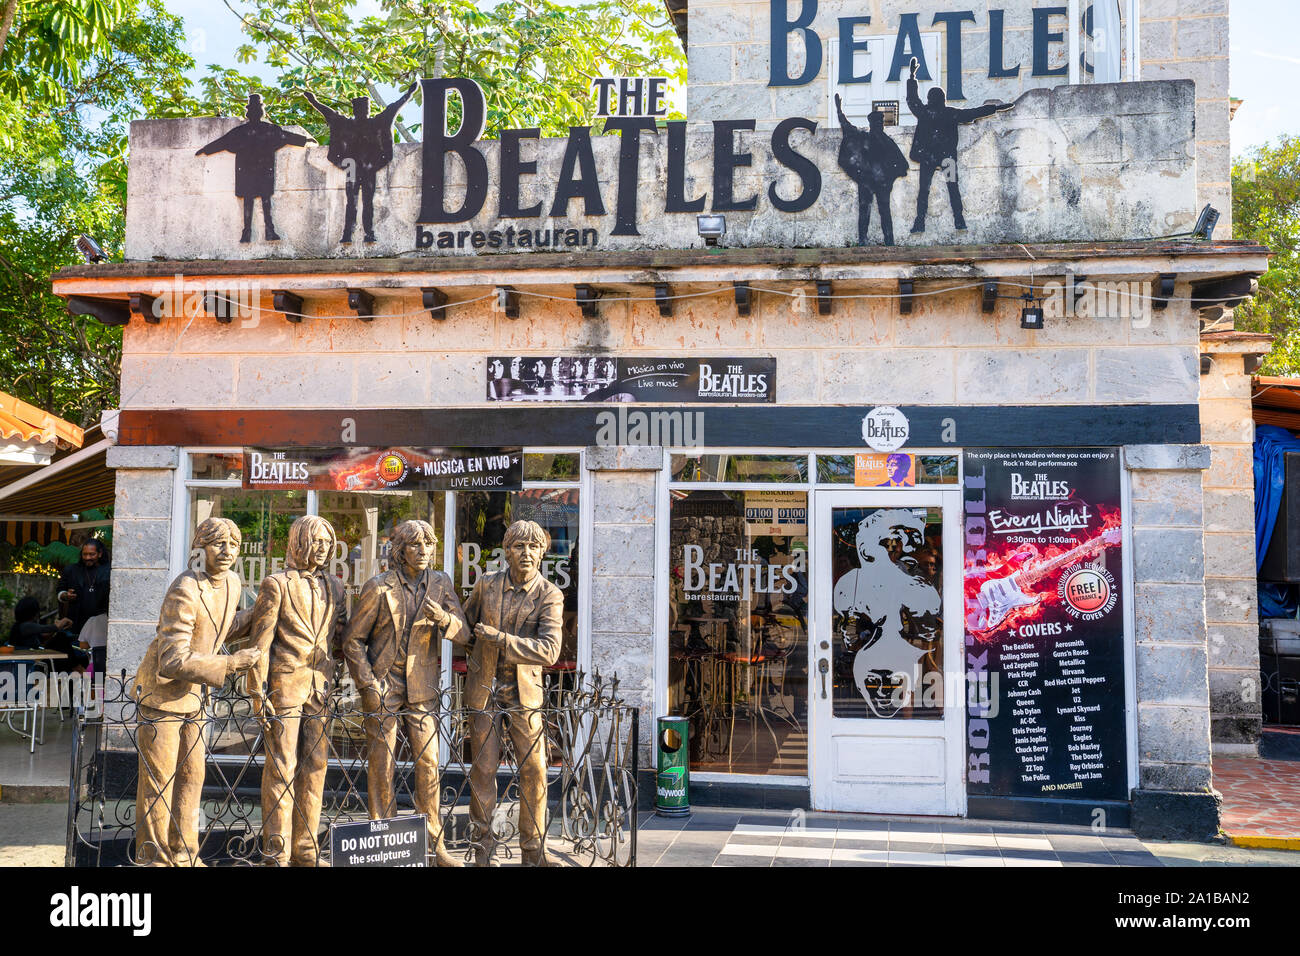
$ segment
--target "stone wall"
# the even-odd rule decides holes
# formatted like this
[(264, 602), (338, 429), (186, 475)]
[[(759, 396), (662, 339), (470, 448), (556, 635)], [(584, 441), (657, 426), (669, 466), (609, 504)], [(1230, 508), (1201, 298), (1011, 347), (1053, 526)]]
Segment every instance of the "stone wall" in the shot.
[(1254, 431), (1251, 401), (1251, 377), (1245, 371), (1243, 349), (1262, 351), (1268, 347), (1257, 342), (1203, 342), (1203, 348), (1214, 362), (1201, 380), (1202, 439), (1211, 448), (1211, 462), (1203, 477), (1206, 610), (1210, 668), (1210, 698), (1216, 751), (1256, 753), (1262, 726), (1255, 543), (1253, 452)]
[[(1145, 322), (1077, 317), (1050, 320), (1043, 332), (1020, 329), (1018, 300), (1000, 298), (992, 315), (980, 312), (977, 284), (950, 280), (931, 285), (920, 282), (916, 291), (966, 285), (961, 291), (916, 298), (913, 314), (900, 316), (891, 285), (836, 283), (836, 293), (881, 296), (837, 301), (832, 316), (818, 316), (810, 285), (795, 299), (791, 283), (772, 284), (787, 294), (758, 292), (751, 317), (737, 316), (729, 287), (720, 294), (679, 300), (671, 317), (661, 317), (653, 301), (601, 301), (597, 318), (584, 320), (566, 287), (546, 288), (547, 300), (522, 296), (521, 317), (514, 321), (494, 309), (495, 299), (452, 307), (446, 321), (432, 320), (413, 289), (376, 290), (378, 317), (360, 323), (337, 291), (310, 298), (309, 317), (295, 325), (271, 310), (269, 291), (253, 319), (223, 325), (210, 318), (166, 319), (156, 325), (134, 321), (124, 328), (123, 408), (198, 407), (294, 408), (423, 407), (485, 402), (487, 356), (615, 350), (624, 355), (761, 355), (777, 357), (777, 400), (782, 404), (994, 404), (1189, 403), (1197, 401), (1200, 384), (1196, 316), (1177, 300)], [(608, 296), (646, 295), (645, 286), (610, 290)], [(1175, 298), (1189, 297), (1189, 285), (1178, 283)]]
[[(864, 4), (850, 0), (820, 0), (812, 25), (824, 49), (820, 71), (810, 82), (795, 86), (770, 87), (770, 0), (689, 0), (688, 115), (695, 124), (718, 119), (757, 117), (762, 129), (788, 116), (806, 116), (822, 125), (835, 125), (830, 70), (831, 47), (838, 43), (839, 18), (871, 15), (871, 24), (857, 27), (858, 37), (880, 36), (882, 60), (871, 58), (871, 72), (889, 71), (901, 14), (920, 12), (917, 23), (922, 35), (936, 34), (941, 70), (946, 60), (948, 33), (944, 23), (933, 23), (933, 12), (958, 11), (963, 5), (942, 6), (931, 12), (887, 0)], [(1228, 0), (1143, 0), (1140, 30), (1140, 79), (1145, 80), (1191, 79), (1196, 83), (1195, 151), (1198, 171), (1197, 207), (1210, 201), (1222, 215), (1215, 236), (1231, 237), (1229, 114)], [(970, 108), (991, 99), (1010, 102), (1027, 91), (1066, 83), (1066, 76), (1033, 76), (1033, 8), (1045, 6), (1032, 0), (1007, 0), (994, 4), (965, 6), (974, 12), (974, 21), (961, 24), (963, 99), (952, 104)], [(1002, 10), (1003, 68), (1020, 68), (1014, 77), (990, 78), (990, 8)], [(801, 76), (808, 58), (802, 37), (797, 31), (788, 43), (789, 76)], [(1047, 68), (1059, 71), (1067, 62), (1066, 43), (1050, 43)], [(875, 89), (883, 98), (900, 100), (900, 112), (907, 113), (902, 82)], [(1048, 23), (1052, 33), (1064, 31), (1066, 18), (1054, 15)], [(801, 15), (800, 0), (788, 0), (789, 18)], [(948, 80), (928, 64), (941, 86)], [(921, 82), (922, 96), (933, 83)], [(848, 94), (853, 85), (835, 86)]]
[(155, 633), (162, 601), (171, 579), (171, 522), (175, 469), (180, 465), (180, 449), (173, 446), (114, 446), (108, 450), (106, 465), (116, 471), (116, 487), (112, 591), (110, 596), (107, 673), (116, 676), (123, 670), (133, 675)]
[[(195, 156), (195, 150), (238, 125), (238, 119), (139, 120), (131, 124), (126, 256), (131, 259), (357, 258), (406, 255), (476, 255), (524, 251), (515, 234), (526, 228), (541, 252), (700, 247), (695, 212), (666, 213), (669, 154), (668, 133), (642, 135), (635, 197), (639, 235), (613, 235), (620, 188), (619, 136), (594, 137), (591, 143), (603, 210), (574, 199), (552, 216), (555, 185), (561, 177), (567, 139), (545, 139), (521, 146), (538, 171), (521, 177), (520, 205), (542, 204), (538, 218), (501, 218), (497, 194), (500, 142), (479, 142), (489, 173), (489, 196), (480, 213), (468, 222), (426, 226), (430, 240), (445, 234), (456, 248), (419, 248), (416, 223), (421, 205), (421, 144), (398, 144), (393, 162), (379, 174), (373, 243), (342, 244), (345, 173), (328, 162), (325, 147), (286, 147), (277, 154), (273, 212), (280, 241), (264, 242), (260, 206), (254, 213), (253, 242), (241, 243), (242, 203), (234, 194), (234, 155)], [(1196, 215), (1195, 90), (1188, 81), (1165, 83), (1089, 85), (1027, 90), (1012, 109), (961, 128), (959, 180), (968, 229), (956, 230), (942, 176), (931, 186), (931, 210), (924, 233), (910, 234), (919, 181), (915, 168), (896, 183), (890, 196), (898, 245), (1119, 240), (1167, 235), (1190, 229)], [(726, 210), (728, 246), (829, 247), (858, 245), (857, 189), (838, 163), (840, 130), (795, 131), (789, 144), (820, 171), (820, 193), (812, 205), (798, 212), (778, 212), (776, 200), (792, 202), (808, 188), (798, 173), (775, 159), (771, 129), (739, 132), (717, 145), (711, 125), (692, 132), (685, 140), (685, 198), (707, 197), (704, 210)], [(751, 156), (734, 168), (731, 202), (716, 193), (715, 160), (729, 150)], [(449, 159), (447, 207), (458, 208), (464, 193), (464, 166)], [(889, 132), (907, 153), (911, 131), (894, 126)], [(882, 242), (878, 221), (867, 240)], [(486, 245), (495, 231), (497, 248)]]
[[(1218, 830), (1217, 798), (1212, 794), (1210, 720), (1202, 516), (1201, 471), (1211, 464), (1207, 446), (1130, 446), (1125, 457), (1131, 483), (1139, 786), (1134, 805), (1134, 825), (1140, 834), (1156, 836), (1178, 833), (1177, 838), (1208, 839)], [(1184, 798), (1173, 805), (1161, 794), (1182, 794)]]

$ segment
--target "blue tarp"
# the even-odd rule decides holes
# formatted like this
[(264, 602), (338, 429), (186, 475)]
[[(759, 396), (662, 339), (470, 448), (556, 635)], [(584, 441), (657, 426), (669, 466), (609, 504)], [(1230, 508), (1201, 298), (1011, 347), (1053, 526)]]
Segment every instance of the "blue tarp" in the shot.
[(1300, 452), (1300, 440), (1281, 427), (1259, 424), (1255, 429), (1254, 458), (1255, 513), (1257, 571), (1261, 567), (1273, 533), (1285, 489), (1284, 453), (1289, 452)]

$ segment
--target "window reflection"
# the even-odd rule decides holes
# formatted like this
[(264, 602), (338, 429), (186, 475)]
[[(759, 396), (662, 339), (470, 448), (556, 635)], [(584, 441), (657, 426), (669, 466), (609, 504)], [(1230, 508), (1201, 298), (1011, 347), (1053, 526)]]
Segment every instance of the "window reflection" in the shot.
[(807, 771), (807, 494), (800, 492), (674, 490), (671, 506), (669, 680), (669, 709), (690, 719), (690, 765), (693, 770), (804, 776)]

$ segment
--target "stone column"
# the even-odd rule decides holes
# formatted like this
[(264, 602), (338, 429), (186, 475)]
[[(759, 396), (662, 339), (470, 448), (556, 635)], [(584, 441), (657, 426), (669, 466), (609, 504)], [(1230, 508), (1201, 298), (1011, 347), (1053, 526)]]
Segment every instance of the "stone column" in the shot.
[(595, 446), (585, 449), (585, 467), (592, 472), (593, 516), (592, 522), (591, 641), (592, 667), (608, 677), (618, 674), (620, 695), (629, 705), (640, 707), (641, 767), (648, 767), (654, 720), (655, 528), (656, 477), (662, 466), (662, 448), (655, 446)]
[(134, 674), (156, 630), (161, 603), (171, 579), (171, 553), (174, 474), (180, 463), (180, 449), (175, 446), (111, 446), (106, 455), (107, 466), (116, 470), (116, 490), (113, 531), (113, 553), (106, 669), (109, 675)]
[(1253, 455), (1254, 429), (1251, 399), (1251, 377), (1245, 363), (1269, 346), (1264, 335), (1227, 331), (1203, 335), (1201, 350), (1212, 357), (1211, 369), (1201, 377), (1200, 413), (1203, 439), (1211, 450), (1210, 467), (1203, 473), (1206, 611), (1213, 751), (1257, 756), (1263, 721), (1260, 665), (1256, 568)]
[(1134, 577), (1138, 782), (1132, 801), (1132, 829), (1145, 838), (1208, 840), (1217, 834), (1220, 796), (1212, 790), (1210, 758), (1210, 713), (1206, 637), (1201, 472), (1211, 464), (1207, 446), (1127, 446), (1124, 456), (1132, 491), (1132, 541)]

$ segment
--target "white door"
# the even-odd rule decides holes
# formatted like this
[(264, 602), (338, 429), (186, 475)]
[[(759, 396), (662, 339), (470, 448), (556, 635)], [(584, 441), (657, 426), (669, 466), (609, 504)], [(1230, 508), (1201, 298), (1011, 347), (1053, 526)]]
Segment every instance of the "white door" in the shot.
[(811, 623), (811, 762), (813, 807), (827, 810), (962, 815), (966, 805), (963, 777), (965, 692), (961, 605), (960, 490), (827, 490), (814, 492), (813, 614)]

